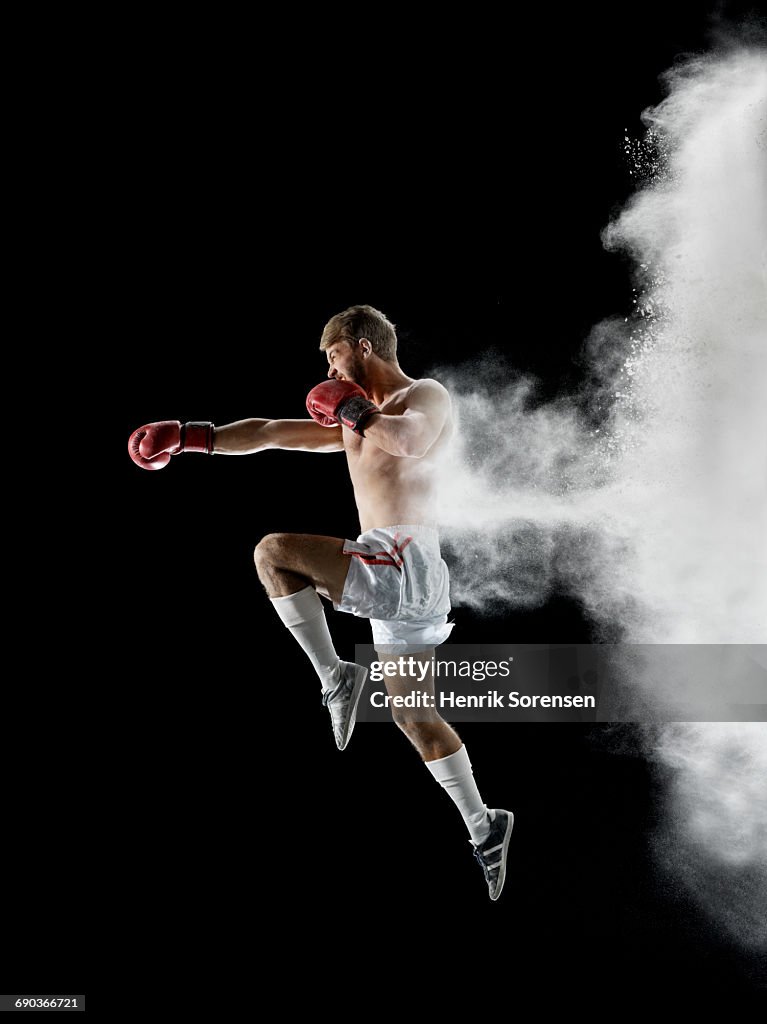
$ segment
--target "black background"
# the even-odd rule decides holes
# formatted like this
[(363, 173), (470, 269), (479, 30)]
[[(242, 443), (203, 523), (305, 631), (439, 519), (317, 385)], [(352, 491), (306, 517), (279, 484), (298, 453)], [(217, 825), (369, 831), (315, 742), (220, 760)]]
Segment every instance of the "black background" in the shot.
[[(757, 987), (756, 960), (733, 946), (654, 865), (649, 848), (662, 803), (663, 779), (641, 758), (630, 727), (467, 725), (461, 727), (485, 801), (516, 813), (509, 876), (501, 902), (491, 905), (459, 816), (393, 725), (360, 724), (347, 751), (336, 751), (313, 673), (261, 592), (251, 560), (255, 543), (271, 530), (356, 536), (357, 521), (343, 456), (277, 452), (237, 459), (184, 455), (160, 473), (142, 473), (124, 454), (129, 432), (151, 420), (302, 416), (306, 391), (325, 376), (318, 335), (329, 316), (357, 301), (380, 307), (399, 327), (401, 365), (412, 377), (494, 348), (539, 379), (542, 398), (575, 388), (582, 381), (581, 346), (592, 324), (631, 308), (630, 266), (602, 249), (599, 233), (633, 188), (621, 140), (641, 132), (639, 113), (664, 95), (657, 76), (684, 53), (709, 46), (712, 4), (684, 9), (654, 2), (620, 12), (513, 10), (506, 17), (442, 15), (425, 28), (410, 15), (381, 12), (377, 21), (303, 14), (294, 24), (146, 26), (110, 93), (100, 185), (100, 294), (109, 346), (124, 354), (113, 384), (128, 398), (124, 419), (113, 431), (108, 474), (120, 473), (116, 501), (98, 469), (96, 515), (113, 524), (90, 597), (109, 655), (71, 649), (89, 686), (78, 696), (49, 684), (25, 700), (45, 706), (44, 743), (34, 759), (8, 747), (8, 763), (28, 832), (9, 848), (7, 919), (19, 935), (9, 965), (20, 983), (159, 981), (200, 989), (205, 1004), (223, 991), (286, 994), (269, 972), (283, 967), (296, 984), (320, 971), (323, 998), (336, 1005), (360, 979), (372, 996), (395, 997), (405, 978), (427, 993), (478, 995), (485, 1013), (529, 986), (544, 1006), (555, 994), (654, 994), (663, 983), (682, 994), (741, 993)], [(561, 595), (539, 610), (486, 617), (456, 608), (460, 642), (589, 642), (591, 624)], [(369, 638), (365, 622), (329, 613), (341, 657)], [(52, 906), (68, 911), (41, 929), (25, 911)], [(45, 818), (60, 823), (55, 846), (45, 837)], [(736, 20), (743, 8), (717, 5)]]

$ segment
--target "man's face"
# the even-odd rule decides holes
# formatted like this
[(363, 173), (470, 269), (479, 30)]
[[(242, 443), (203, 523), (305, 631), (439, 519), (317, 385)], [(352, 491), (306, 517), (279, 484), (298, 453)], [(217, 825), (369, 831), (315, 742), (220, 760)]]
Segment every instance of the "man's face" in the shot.
[(365, 372), (364, 362), (360, 350), (359, 343), (350, 344), (344, 341), (339, 341), (330, 346), (326, 351), (329, 366), (328, 378), (350, 381), (362, 386), (364, 382)]

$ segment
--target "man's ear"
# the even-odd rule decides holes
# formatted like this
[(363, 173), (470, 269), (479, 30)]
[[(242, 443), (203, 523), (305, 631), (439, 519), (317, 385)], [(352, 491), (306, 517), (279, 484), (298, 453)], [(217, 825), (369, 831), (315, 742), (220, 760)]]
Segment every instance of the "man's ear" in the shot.
[(367, 338), (363, 337), (359, 339), (358, 343), (361, 347), (363, 352), (363, 357), (368, 356), (372, 353), (372, 345)]

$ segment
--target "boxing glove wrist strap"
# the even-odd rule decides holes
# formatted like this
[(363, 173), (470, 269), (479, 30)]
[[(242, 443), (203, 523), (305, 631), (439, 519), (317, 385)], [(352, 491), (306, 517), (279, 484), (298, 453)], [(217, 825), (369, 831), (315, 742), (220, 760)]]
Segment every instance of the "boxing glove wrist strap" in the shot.
[(214, 423), (208, 422), (189, 421), (181, 426), (180, 439), (180, 452), (194, 452), (212, 454), (214, 449)]
[(360, 395), (353, 395), (340, 403), (335, 414), (339, 422), (364, 437), (364, 428), (372, 416), (380, 411), (374, 403)]

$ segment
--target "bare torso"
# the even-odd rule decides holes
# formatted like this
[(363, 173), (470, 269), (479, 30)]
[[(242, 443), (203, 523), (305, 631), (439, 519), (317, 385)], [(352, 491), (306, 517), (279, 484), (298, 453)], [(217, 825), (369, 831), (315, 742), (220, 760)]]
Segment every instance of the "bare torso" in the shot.
[[(422, 458), (412, 458), (392, 455), (347, 428), (343, 428), (343, 439), (362, 532), (378, 527), (402, 524), (437, 525), (437, 485), (439, 469), (453, 430), (452, 416), (448, 416), (437, 438)], [(382, 412), (392, 415), (402, 415), (408, 407), (408, 399), (419, 381), (413, 381), (406, 386), (388, 396), (380, 406)]]

